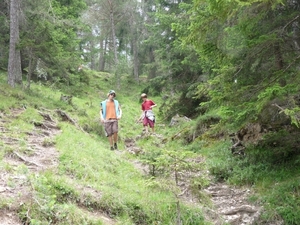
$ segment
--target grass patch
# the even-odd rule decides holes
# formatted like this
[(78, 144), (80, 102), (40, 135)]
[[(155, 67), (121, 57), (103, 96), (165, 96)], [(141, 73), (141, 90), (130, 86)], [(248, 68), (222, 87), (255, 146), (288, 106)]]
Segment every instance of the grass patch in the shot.
[[(176, 199), (174, 195), (165, 190), (153, 190), (153, 188), (147, 186), (147, 183), (141, 174), (135, 170), (132, 164), (116, 153), (109, 150), (109, 146), (106, 140), (98, 139), (83, 134), (70, 125), (62, 124), (63, 133), (55, 139), (61, 155), (60, 160), (60, 174), (74, 177), (82, 184), (88, 185), (103, 193), (101, 197), (95, 207), (120, 220), (123, 218), (130, 218), (136, 224), (152, 224), (159, 221), (165, 224), (171, 224), (175, 221), (174, 212), (176, 212)], [(201, 224), (204, 220), (199, 211), (187, 206), (182, 206), (183, 210), (182, 215), (187, 224), (193, 224), (190, 221), (197, 219)]]

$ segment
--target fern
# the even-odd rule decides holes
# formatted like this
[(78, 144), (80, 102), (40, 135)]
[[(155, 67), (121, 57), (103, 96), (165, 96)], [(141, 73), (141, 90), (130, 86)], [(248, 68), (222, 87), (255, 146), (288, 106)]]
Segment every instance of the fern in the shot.
[(291, 123), (297, 126), (298, 129), (300, 126), (300, 108), (298, 107), (291, 109), (284, 109), (282, 112), (286, 115), (290, 117), (291, 121)]

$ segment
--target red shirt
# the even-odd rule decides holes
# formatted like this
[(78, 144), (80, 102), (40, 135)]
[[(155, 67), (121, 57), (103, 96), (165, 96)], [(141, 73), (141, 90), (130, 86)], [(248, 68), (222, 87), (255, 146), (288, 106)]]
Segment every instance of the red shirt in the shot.
[(156, 105), (155, 104), (152, 100), (148, 100), (148, 99), (142, 103), (142, 109), (143, 111), (147, 110), (151, 110), (150, 106)]

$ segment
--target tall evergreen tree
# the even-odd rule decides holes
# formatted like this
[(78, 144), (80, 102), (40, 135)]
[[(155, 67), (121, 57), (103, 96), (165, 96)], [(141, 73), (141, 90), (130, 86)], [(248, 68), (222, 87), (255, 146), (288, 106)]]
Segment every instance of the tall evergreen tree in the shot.
[[(24, 17), (22, 25), (21, 44), (22, 50), (22, 60), (24, 65), (28, 65), (27, 69), (29, 81), (33, 73), (39, 78), (52, 79), (59, 79), (68, 83), (70, 82), (69, 74), (75, 71), (80, 64), (80, 54), (78, 50), (79, 41), (77, 37), (77, 33), (81, 28), (81, 24), (79, 20), (82, 11), (85, 7), (85, 2), (81, 0), (71, 1), (45, 1), (43, 5), (40, 1), (31, 1), (23, 0), (23, 13)], [(28, 88), (30, 83), (28, 82)]]
[(297, 37), (295, 26), (298, 21), (298, 3), (291, 1), (284, 1), (284, 3), (269, 1), (260, 1), (246, 2), (236, 1), (232, 2), (222, 1), (208, 1), (196, 0), (190, 13), (191, 23), (189, 28), (190, 32), (184, 40), (194, 45), (197, 49), (204, 72), (209, 75), (209, 82), (205, 85), (199, 85), (199, 94), (205, 89), (209, 90), (210, 99), (209, 106), (214, 107), (221, 107), (224, 118), (240, 127), (248, 121), (255, 120), (271, 99), (286, 98), (288, 91), (290, 94), (298, 92), (294, 81), (299, 79), (297, 67), (299, 62), (297, 46)]
[(20, 0), (11, 0), (10, 3), (10, 38), (9, 51), (8, 72), (8, 84), (13, 87), (15, 87), (15, 84), (21, 84), (22, 82), (21, 62), (20, 49), (18, 46), (20, 38), (19, 33), (19, 24), (20, 4)]
[(1, 1), (0, 4), (0, 68), (7, 68), (8, 64), (8, 56), (9, 48), (6, 46), (9, 46), (9, 5), (8, 1)]
[[(161, 113), (164, 114), (164, 118), (168, 118), (177, 113), (189, 116), (195, 116), (198, 105), (201, 100), (194, 101), (192, 97), (195, 91), (196, 83), (201, 82), (202, 72), (201, 66), (198, 62), (198, 57), (195, 50), (192, 45), (183, 46), (182, 42), (180, 38), (187, 34), (187, 29), (190, 21), (187, 15), (187, 11), (191, 5), (184, 3), (180, 3), (176, 1), (166, 1), (160, 0), (150, 9), (154, 12), (148, 12), (149, 16), (147, 27), (148, 35), (143, 47), (149, 52), (149, 60), (144, 62), (148, 71), (148, 77), (151, 81), (149, 88), (153, 93), (163, 93), (166, 97), (170, 96), (161, 109)], [(156, 73), (151, 73), (151, 71), (154, 69)]]

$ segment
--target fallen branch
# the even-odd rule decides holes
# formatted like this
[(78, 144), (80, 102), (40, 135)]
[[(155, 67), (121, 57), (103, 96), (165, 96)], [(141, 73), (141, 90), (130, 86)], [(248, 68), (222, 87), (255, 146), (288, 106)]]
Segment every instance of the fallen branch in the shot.
[(272, 105), (280, 109), (281, 111), (278, 113), (284, 112), (282, 111), (286, 110), (277, 104), (276, 103), (272, 104)]

